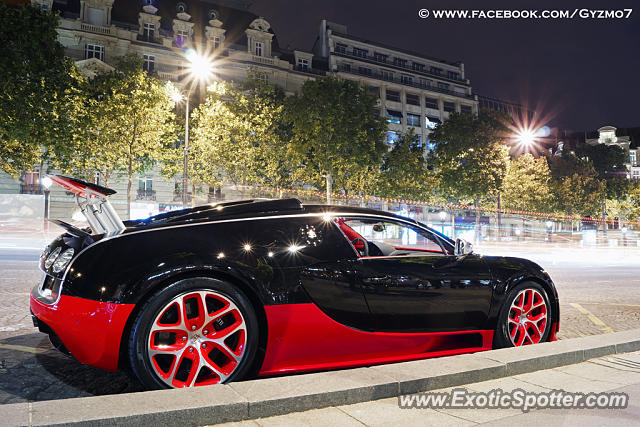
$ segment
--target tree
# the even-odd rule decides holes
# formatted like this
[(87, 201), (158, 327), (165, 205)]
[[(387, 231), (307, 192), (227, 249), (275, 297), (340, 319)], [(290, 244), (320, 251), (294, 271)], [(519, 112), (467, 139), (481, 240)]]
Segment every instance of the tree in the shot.
[(306, 168), (301, 170), (303, 180), (307, 182), (324, 178), (327, 198), (327, 203), (331, 203), (332, 189), (334, 182), (345, 190), (352, 189), (355, 175), (364, 171), (372, 165), (379, 165), (385, 148), (383, 140), (387, 128), (386, 121), (375, 118), (376, 98), (370, 95), (364, 87), (355, 82), (332, 77), (306, 81), (298, 94), (291, 98), (288, 108), (289, 117), (291, 118), (293, 139), (289, 149), (292, 154), (304, 160)]
[(221, 82), (212, 85), (205, 101), (193, 113), (192, 147), (189, 154), (192, 177), (198, 182), (217, 186), (225, 177), (237, 184), (256, 183), (273, 186), (277, 188), (290, 185), (292, 178), (292, 163), (287, 150), (289, 128), (283, 117), (285, 95), (281, 90), (261, 80), (259, 74), (251, 72), (247, 82), (240, 85), (234, 85)]
[(10, 6), (0, 2), (0, 93), (0, 169), (14, 176), (25, 170), (33, 168), (41, 159), (43, 152), (62, 157), (71, 153), (67, 144), (75, 129), (74, 121), (78, 110), (78, 74), (72, 61), (64, 57), (64, 49), (57, 39), (58, 16), (29, 5), (22, 7)]
[(546, 158), (542, 157), (536, 159), (533, 155), (527, 153), (509, 161), (506, 175), (503, 182), (501, 190), (501, 201), (504, 208), (517, 210), (550, 212), (552, 209), (552, 201), (550, 185), (551, 181), (551, 176)]
[(576, 147), (575, 153), (576, 157), (589, 161), (593, 166), (595, 170), (601, 178), (614, 178), (626, 173), (625, 164), (627, 157), (623, 149), (616, 145), (596, 144), (598, 145), (581, 144)]
[(470, 198), (477, 201), (483, 197), (495, 194), (500, 189), (507, 170), (508, 150), (505, 144), (506, 136), (505, 118), (493, 112), (484, 111), (477, 116), (465, 114), (452, 113), (449, 118), (437, 127), (430, 136), (430, 140), (435, 146), (430, 158), (437, 172), (441, 193), (457, 198)]
[(437, 184), (433, 173), (428, 170), (425, 158), (425, 150), (423, 145), (419, 144), (416, 136), (411, 128), (408, 133), (401, 135), (389, 152), (384, 154), (380, 177), (377, 188), (377, 193), (381, 196), (395, 198), (411, 198), (426, 201), (433, 197), (434, 191)]
[(569, 176), (567, 176), (555, 181), (552, 186), (552, 192), (556, 201), (557, 210), (563, 212), (567, 215), (590, 216), (595, 216), (602, 211), (602, 203), (605, 199), (606, 186), (604, 181), (597, 178), (597, 175), (592, 167), (586, 169), (581, 173), (576, 172)]
[(155, 161), (163, 159), (167, 146), (175, 141), (174, 104), (164, 83), (148, 75), (142, 69), (142, 61), (138, 56), (131, 54), (118, 59), (116, 69), (112, 72), (98, 74), (88, 85), (88, 97), (84, 119), (86, 126), (83, 134), (75, 140), (76, 155), (72, 167), (87, 170), (94, 169), (104, 174), (107, 178), (114, 172), (127, 176), (127, 203), (130, 216), (130, 209), (132, 185), (134, 175), (150, 168)]

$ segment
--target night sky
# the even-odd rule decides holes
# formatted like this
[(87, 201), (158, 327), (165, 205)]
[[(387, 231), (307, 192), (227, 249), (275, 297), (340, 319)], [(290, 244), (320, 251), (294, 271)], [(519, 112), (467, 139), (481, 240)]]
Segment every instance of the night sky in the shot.
[[(310, 51), (317, 36), (320, 20), (324, 18), (347, 26), (350, 34), (435, 57), (454, 61), (462, 60), (475, 93), (520, 103), (534, 108), (542, 115), (551, 115), (551, 124), (571, 131), (592, 130), (607, 124), (619, 127), (640, 127), (640, 2), (631, 0), (529, 1), (415, 0), (375, 1), (353, 0), (254, 0), (250, 10), (264, 17), (271, 23), (281, 46)], [(418, 9), (570, 9), (622, 9), (635, 7), (630, 19), (608, 20), (595, 19), (585, 20), (457, 20), (419, 19)]]

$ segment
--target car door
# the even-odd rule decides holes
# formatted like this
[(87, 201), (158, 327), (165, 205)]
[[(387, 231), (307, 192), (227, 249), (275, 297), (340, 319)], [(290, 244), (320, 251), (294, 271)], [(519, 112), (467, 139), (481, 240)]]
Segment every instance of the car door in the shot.
[(360, 256), (354, 265), (377, 330), (387, 332), (430, 332), (483, 329), (488, 316), (492, 292), (490, 272), (480, 256), (472, 254), (460, 257), (447, 252), (440, 239), (427, 229), (412, 223), (383, 217), (347, 217), (338, 219), (338, 225), (354, 246), (362, 240), (367, 242), (368, 251), (356, 248)]

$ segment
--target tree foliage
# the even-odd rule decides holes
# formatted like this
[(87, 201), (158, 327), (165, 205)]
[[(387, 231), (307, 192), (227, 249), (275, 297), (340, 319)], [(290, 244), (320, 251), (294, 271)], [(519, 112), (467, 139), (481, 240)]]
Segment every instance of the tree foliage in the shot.
[(134, 176), (147, 170), (157, 161), (165, 158), (164, 154), (168, 146), (175, 141), (174, 103), (165, 84), (143, 71), (141, 59), (136, 55), (128, 55), (119, 59), (115, 71), (106, 73), (100, 73), (87, 83), (85, 107), (82, 120), (85, 126), (83, 130), (74, 140), (75, 155), (65, 168), (80, 171), (98, 171), (108, 179), (112, 173), (127, 176), (127, 200), (130, 208), (132, 185)]
[(410, 198), (428, 202), (433, 196), (437, 183), (433, 172), (428, 169), (425, 160), (425, 150), (423, 145), (418, 143), (417, 137), (411, 129), (408, 133), (401, 135), (390, 150), (383, 155), (383, 161), (377, 187), (377, 194), (384, 197), (399, 198)]
[(508, 150), (505, 145), (506, 135), (505, 118), (493, 112), (483, 111), (479, 116), (464, 114), (452, 113), (449, 118), (437, 127), (430, 136), (430, 141), (434, 143), (435, 147), (430, 158), (436, 170), (441, 192), (446, 195), (458, 198), (470, 198), (475, 200), (495, 194), (500, 189), (507, 170)]
[(386, 122), (375, 118), (376, 99), (368, 93), (366, 89), (355, 82), (332, 77), (306, 81), (298, 94), (290, 99), (288, 111), (292, 126), (292, 142), (290, 147), (292, 155), (301, 159), (305, 167), (298, 170), (298, 176), (304, 182), (324, 180), (329, 204), (333, 185), (348, 191), (353, 191), (363, 180), (357, 178), (365, 176), (371, 165), (379, 165), (385, 148), (383, 140), (387, 128)]
[(63, 47), (57, 40), (58, 16), (29, 5), (22, 7), (10, 6), (0, 1), (0, 88), (0, 169), (14, 176), (24, 170), (28, 170), (41, 160), (43, 152), (61, 156), (70, 154), (67, 143), (76, 128), (75, 117), (78, 110), (78, 75), (73, 62), (65, 57)]
[(533, 155), (527, 153), (509, 161), (505, 178), (501, 190), (501, 195), (502, 207), (508, 209), (543, 212), (548, 211), (552, 206), (552, 201), (550, 185), (551, 183), (551, 175), (546, 158), (542, 157), (536, 159)]

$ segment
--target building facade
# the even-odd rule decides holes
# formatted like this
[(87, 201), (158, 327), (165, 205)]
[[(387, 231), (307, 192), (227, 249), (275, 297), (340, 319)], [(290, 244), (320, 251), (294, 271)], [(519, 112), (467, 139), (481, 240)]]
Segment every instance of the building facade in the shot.
[[(187, 61), (185, 53), (189, 48), (212, 57), (214, 66), (214, 79), (238, 82), (245, 80), (249, 72), (255, 70), (289, 94), (294, 94), (308, 79), (331, 75), (360, 82), (379, 98), (378, 114), (389, 121), (388, 143), (393, 144), (400, 134), (413, 129), (423, 143), (428, 144), (429, 132), (453, 112), (478, 113), (478, 101), (465, 74), (464, 63), (437, 59), (370, 41), (348, 34), (346, 26), (322, 21), (317, 41), (310, 51), (282, 48), (268, 20), (249, 12), (249, 1), (241, 0), (30, 0), (45, 11), (60, 14), (59, 41), (84, 74), (90, 77), (98, 72), (112, 70), (116, 59), (131, 52), (143, 58), (145, 70), (180, 87), (186, 84)], [(176, 193), (183, 178), (179, 176), (173, 181), (159, 178), (156, 170), (137, 179), (133, 196), (143, 207), (160, 201), (179, 204), (182, 195)], [(24, 173), (19, 183), (0, 172), (0, 192), (41, 194), (39, 170)], [(125, 184), (116, 180), (108, 184), (118, 191), (113, 204), (118, 208), (126, 197)]]
[(603, 144), (609, 146), (618, 146), (625, 152), (626, 158), (625, 164), (627, 171), (627, 178), (634, 179), (640, 179), (640, 149), (636, 148), (630, 148), (631, 140), (629, 136), (616, 136), (617, 128), (610, 126), (604, 126), (598, 129), (598, 138), (586, 138), (586, 144), (593, 145)]
[(319, 35), (312, 52), (326, 63), (328, 72), (345, 79), (356, 80), (366, 86), (370, 92), (379, 98), (379, 114), (390, 122), (387, 141), (390, 145), (401, 134), (412, 128), (424, 143), (428, 143), (428, 136), (432, 129), (448, 117), (451, 112), (477, 113), (478, 107), (477, 99), (473, 93), (470, 82), (466, 77), (463, 63), (440, 60), (371, 41), (349, 34), (346, 26), (323, 20), (320, 25)]

